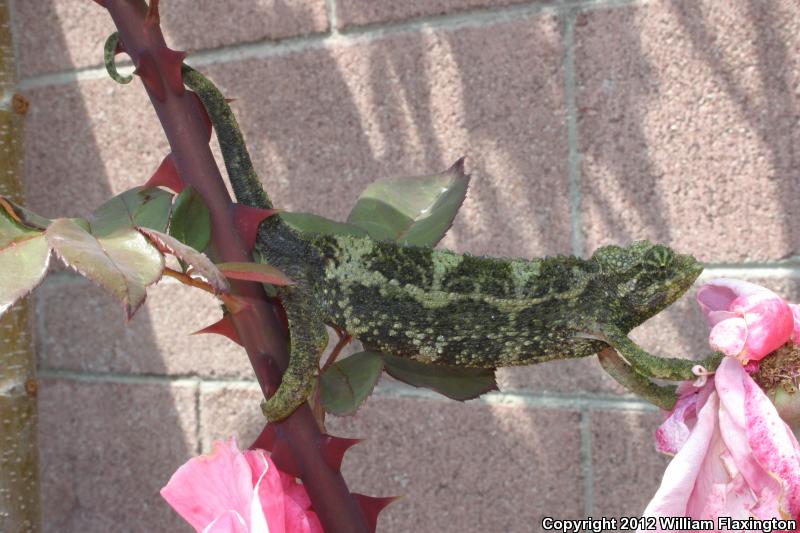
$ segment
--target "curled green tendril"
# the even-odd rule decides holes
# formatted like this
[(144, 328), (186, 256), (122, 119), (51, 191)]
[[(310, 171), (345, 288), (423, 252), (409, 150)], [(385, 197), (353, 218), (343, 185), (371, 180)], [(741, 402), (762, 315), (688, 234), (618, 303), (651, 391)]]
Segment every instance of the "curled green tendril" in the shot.
[(115, 60), (116, 51), (119, 40), (119, 36), (118, 32), (113, 32), (107, 39), (104, 46), (104, 61), (106, 69), (110, 77), (115, 81), (121, 84), (129, 84), (133, 79), (133, 75), (121, 76), (117, 70)]

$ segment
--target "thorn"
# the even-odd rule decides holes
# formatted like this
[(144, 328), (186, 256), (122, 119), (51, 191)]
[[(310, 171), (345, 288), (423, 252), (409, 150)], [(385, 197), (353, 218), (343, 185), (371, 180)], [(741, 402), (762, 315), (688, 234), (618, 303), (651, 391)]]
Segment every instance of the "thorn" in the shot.
[(140, 56), (134, 74), (140, 76), (145, 86), (157, 101), (163, 102), (166, 95), (164, 86), (155, 61), (149, 52), (144, 51)]
[(450, 167), (449, 171), (454, 172), (459, 175), (463, 175), (465, 172), (465, 162), (466, 156), (462, 156)]
[(229, 104), (233, 103), (237, 101), (237, 99), (233, 98), (224, 98), (224, 102), (227, 104)]
[(219, 321), (193, 333), (190, 335), (207, 334), (218, 334), (228, 338), (243, 347), (243, 345), (235, 328), (230, 314), (226, 314)]
[(159, 6), (159, 0), (150, 0), (150, 1), (144, 22), (145, 26), (153, 25), (157, 25), (160, 23)]
[(96, 3), (102, 7), (106, 8), (105, 0), (94, 0)]
[(263, 220), (279, 212), (277, 209), (263, 209), (250, 207), (242, 204), (234, 204), (234, 223), (245, 246), (249, 250), (253, 248), (257, 235), (259, 226)]
[(177, 96), (182, 96), (185, 90), (181, 70), (181, 65), (188, 53), (184, 51), (178, 51), (163, 47), (156, 52), (161, 63), (163, 78), (170, 90)]
[(188, 91), (190, 97), (194, 102), (197, 109), (197, 112), (200, 117), (200, 119), (206, 127), (207, 133), (207, 140), (210, 141), (212, 133), (212, 124), (208, 114), (198, 95), (192, 91)]
[(267, 423), (262, 431), (252, 444), (250, 445), (248, 449), (263, 449), (268, 451), (272, 451), (275, 441), (277, 438), (277, 433), (275, 429), (275, 424)]
[(360, 506), (370, 528), (373, 533), (376, 531), (377, 519), (380, 512), (389, 505), (400, 498), (399, 496), (391, 497), (373, 497), (367, 496), (357, 493), (352, 493), (352, 495)]
[(144, 188), (149, 188), (159, 186), (167, 187), (177, 193), (179, 193), (184, 189), (185, 185), (179, 174), (171, 153), (164, 158), (162, 162), (154, 173), (144, 185)]
[(338, 472), (340, 470), (343, 458), (348, 449), (364, 440), (362, 439), (353, 439), (336, 437), (329, 435), (323, 435), (320, 445), (322, 456), (331, 468)]

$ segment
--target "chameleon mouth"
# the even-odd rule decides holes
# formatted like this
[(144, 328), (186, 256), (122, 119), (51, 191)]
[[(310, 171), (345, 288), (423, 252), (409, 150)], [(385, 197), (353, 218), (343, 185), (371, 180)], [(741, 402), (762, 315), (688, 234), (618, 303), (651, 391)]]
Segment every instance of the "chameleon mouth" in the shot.
[(692, 286), (704, 269), (703, 265), (692, 256), (687, 254), (675, 255), (674, 261), (676, 265), (678, 274), (676, 276), (673, 285), (673, 294), (670, 299), (670, 303), (678, 298)]

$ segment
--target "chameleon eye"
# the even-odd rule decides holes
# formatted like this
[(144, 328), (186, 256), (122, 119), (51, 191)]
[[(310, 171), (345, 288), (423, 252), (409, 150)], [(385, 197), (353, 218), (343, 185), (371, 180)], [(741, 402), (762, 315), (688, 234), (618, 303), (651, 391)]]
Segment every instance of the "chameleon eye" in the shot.
[(661, 271), (670, 266), (674, 258), (674, 252), (668, 247), (661, 245), (654, 245), (648, 250), (643, 259), (643, 264), (645, 268), (651, 271)]

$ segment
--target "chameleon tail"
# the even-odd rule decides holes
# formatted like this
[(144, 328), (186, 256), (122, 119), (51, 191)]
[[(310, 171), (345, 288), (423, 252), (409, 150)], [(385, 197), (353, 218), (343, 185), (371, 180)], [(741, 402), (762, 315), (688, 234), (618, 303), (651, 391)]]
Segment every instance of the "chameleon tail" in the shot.
[(291, 340), (289, 364), (282, 377), (281, 384), (275, 393), (262, 404), (262, 409), (269, 422), (279, 421), (287, 417), (311, 395), (319, 374), (319, 360), (328, 341), (327, 332), (321, 318), (310, 303), (311, 299), (308, 290), (298, 286), (282, 290), (281, 298), (289, 323)]
[(232, 186), (237, 201), (247, 206), (270, 210), (273, 206), (262, 186), (254, 168), (236, 119), (225, 99), (216, 86), (207, 78), (198, 71), (185, 64), (182, 67), (184, 83), (197, 94), (206, 109), (213, 125), (221, 148), (224, 161)]

